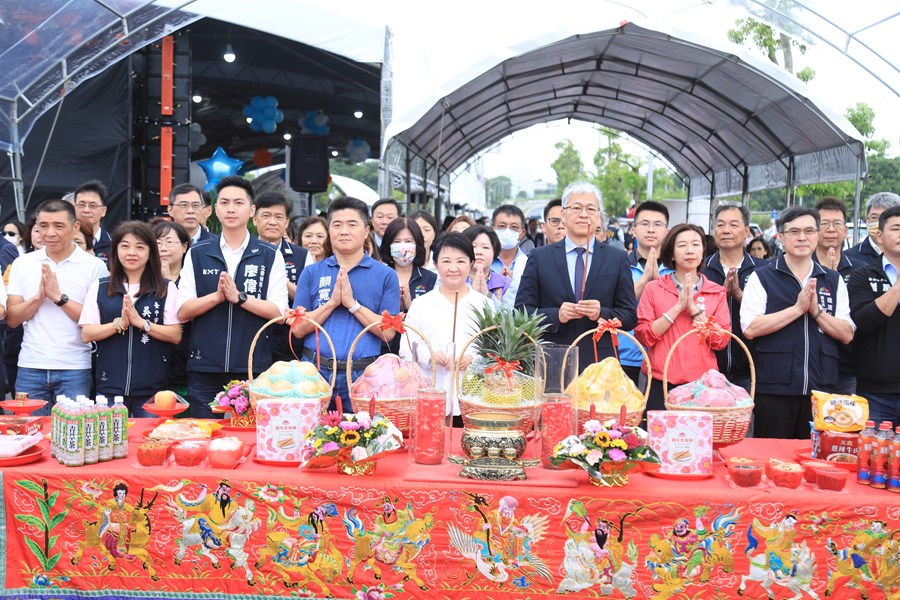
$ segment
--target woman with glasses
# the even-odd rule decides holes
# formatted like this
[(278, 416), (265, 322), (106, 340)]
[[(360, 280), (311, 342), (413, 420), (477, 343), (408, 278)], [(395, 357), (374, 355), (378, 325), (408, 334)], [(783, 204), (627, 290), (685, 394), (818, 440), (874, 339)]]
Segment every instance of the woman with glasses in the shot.
[(96, 393), (110, 396), (123, 395), (131, 416), (149, 417), (142, 407), (157, 391), (164, 389), (168, 381), (169, 358), (182, 333), (176, 310), (177, 287), (163, 277), (155, 233), (148, 224), (136, 221), (121, 223), (113, 232), (109, 261), (110, 275), (94, 282), (88, 290), (79, 322), (82, 328), (82, 338), (85, 343), (97, 342)]
[(3, 225), (3, 236), (14, 245), (18, 248), (20, 256), (26, 252), (24, 241), (26, 238), (26, 229), (24, 224), (17, 220), (12, 220)]
[(161, 271), (164, 277), (178, 285), (183, 264), (184, 257), (191, 245), (191, 238), (185, 229), (177, 223), (168, 221), (161, 221), (154, 226), (154, 233), (156, 237), (161, 261)]
[[(646, 362), (642, 368), (640, 387), (644, 389), (647, 379), (651, 379), (651, 390), (646, 410), (661, 410), (665, 409), (662, 380), (666, 358), (676, 340), (695, 326), (710, 318), (724, 330), (731, 331), (731, 322), (725, 289), (699, 274), (705, 252), (706, 238), (701, 228), (692, 224), (681, 224), (672, 228), (665, 238), (660, 248), (660, 256), (665, 266), (675, 270), (645, 284), (637, 309), (638, 323), (634, 336), (647, 348), (653, 373), (646, 372)], [(716, 350), (720, 350), (728, 344), (731, 337), (710, 335), (705, 342), (693, 335), (681, 341), (672, 357), (667, 375), (670, 387), (697, 380), (708, 370), (717, 368)]]
[(772, 258), (772, 246), (763, 236), (759, 236), (752, 239), (748, 245), (747, 250), (752, 257), (765, 260)]

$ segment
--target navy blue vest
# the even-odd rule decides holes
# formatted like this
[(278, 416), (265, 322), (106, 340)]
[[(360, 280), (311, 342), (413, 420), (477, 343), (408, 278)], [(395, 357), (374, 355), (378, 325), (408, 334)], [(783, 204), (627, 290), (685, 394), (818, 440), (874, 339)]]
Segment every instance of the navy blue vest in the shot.
[[(757, 391), (765, 394), (788, 395), (805, 395), (816, 389), (820, 390), (837, 383), (838, 373), (838, 342), (820, 330), (812, 315), (806, 313), (777, 332), (754, 339), (754, 355), (757, 379)], [(755, 271), (767, 295), (766, 314), (772, 314), (794, 305), (801, 290), (801, 283), (791, 272), (781, 257)], [(831, 315), (835, 315), (840, 274), (815, 263), (812, 274), (817, 280), (817, 293), (819, 305)]]
[[(192, 320), (190, 351), (187, 367), (188, 371), (221, 373), (247, 370), (249, 350), (253, 337), (267, 321), (240, 307), (226, 301)], [(239, 291), (263, 300), (267, 299), (267, 287), (275, 256), (276, 248), (251, 235), (248, 245), (239, 261), (237, 272), (231, 274)], [(218, 235), (197, 244), (190, 249), (196, 287), (197, 298), (217, 291), (220, 273), (227, 270)], [(272, 364), (271, 335), (268, 328), (257, 342), (253, 360), (254, 370), (262, 372)]]
[[(148, 397), (166, 387), (170, 357), (175, 345), (157, 340), (148, 334), (130, 326), (125, 335), (116, 334), (97, 343), (96, 389), (98, 393), (109, 395), (139, 395)], [(121, 316), (124, 290), (120, 291), (112, 297), (108, 296), (109, 277), (104, 277), (99, 280), (97, 299), (101, 323), (108, 323)], [(133, 303), (140, 316), (154, 324), (163, 325), (166, 296), (158, 297), (145, 293)]]

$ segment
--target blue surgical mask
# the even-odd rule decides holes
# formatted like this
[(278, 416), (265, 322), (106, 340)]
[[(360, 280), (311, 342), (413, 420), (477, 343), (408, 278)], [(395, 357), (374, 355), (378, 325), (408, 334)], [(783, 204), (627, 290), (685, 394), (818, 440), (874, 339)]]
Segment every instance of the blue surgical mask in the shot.
[(499, 239), (501, 248), (503, 250), (512, 250), (517, 246), (519, 239), (519, 233), (510, 229), (494, 230)]

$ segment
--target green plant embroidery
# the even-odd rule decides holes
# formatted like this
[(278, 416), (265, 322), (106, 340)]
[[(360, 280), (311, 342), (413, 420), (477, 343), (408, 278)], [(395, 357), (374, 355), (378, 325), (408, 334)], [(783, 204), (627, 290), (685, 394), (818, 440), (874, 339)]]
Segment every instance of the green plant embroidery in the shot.
[(39, 561), (46, 574), (53, 569), (61, 557), (61, 552), (51, 553), (58, 539), (57, 535), (51, 536), (51, 531), (62, 522), (68, 513), (68, 508), (56, 514), (51, 516), (51, 510), (55, 505), (59, 495), (58, 491), (50, 494), (47, 479), (41, 479), (41, 484), (28, 480), (21, 480), (14, 482), (23, 489), (32, 493), (40, 509), (41, 516), (27, 515), (15, 515), (16, 520), (29, 525), (43, 532), (43, 548), (34, 540), (26, 537), (25, 541), (31, 551)]

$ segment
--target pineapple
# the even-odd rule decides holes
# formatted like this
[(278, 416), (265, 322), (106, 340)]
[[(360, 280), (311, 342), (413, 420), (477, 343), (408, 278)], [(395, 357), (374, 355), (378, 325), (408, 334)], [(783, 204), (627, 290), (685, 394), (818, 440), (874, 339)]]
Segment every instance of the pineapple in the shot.
[[(483, 332), (473, 340), (473, 346), (480, 358), (478, 362), (485, 370), (497, 364), (496, 356), (508, 362), (519, 361), (519, 368), (509, 379), (503, 369), (486, 374), (480, 384), (482, 401), (486, 404), (497, 406), (517, 406), (525, 399), (536, 399), (536, 393), (534, 377), (535, 373), (534, 357), (535, 351), (534, 340), (539, 341), (547, 326), (541, 324), (544, 316), (537, 313), (529, 314), (523, 310), (504, 308), (495, 311), (488, 307), (475, 311), (474, 318), (476, 327)], [(477, 383), (467, 377), (466, 383)]]

